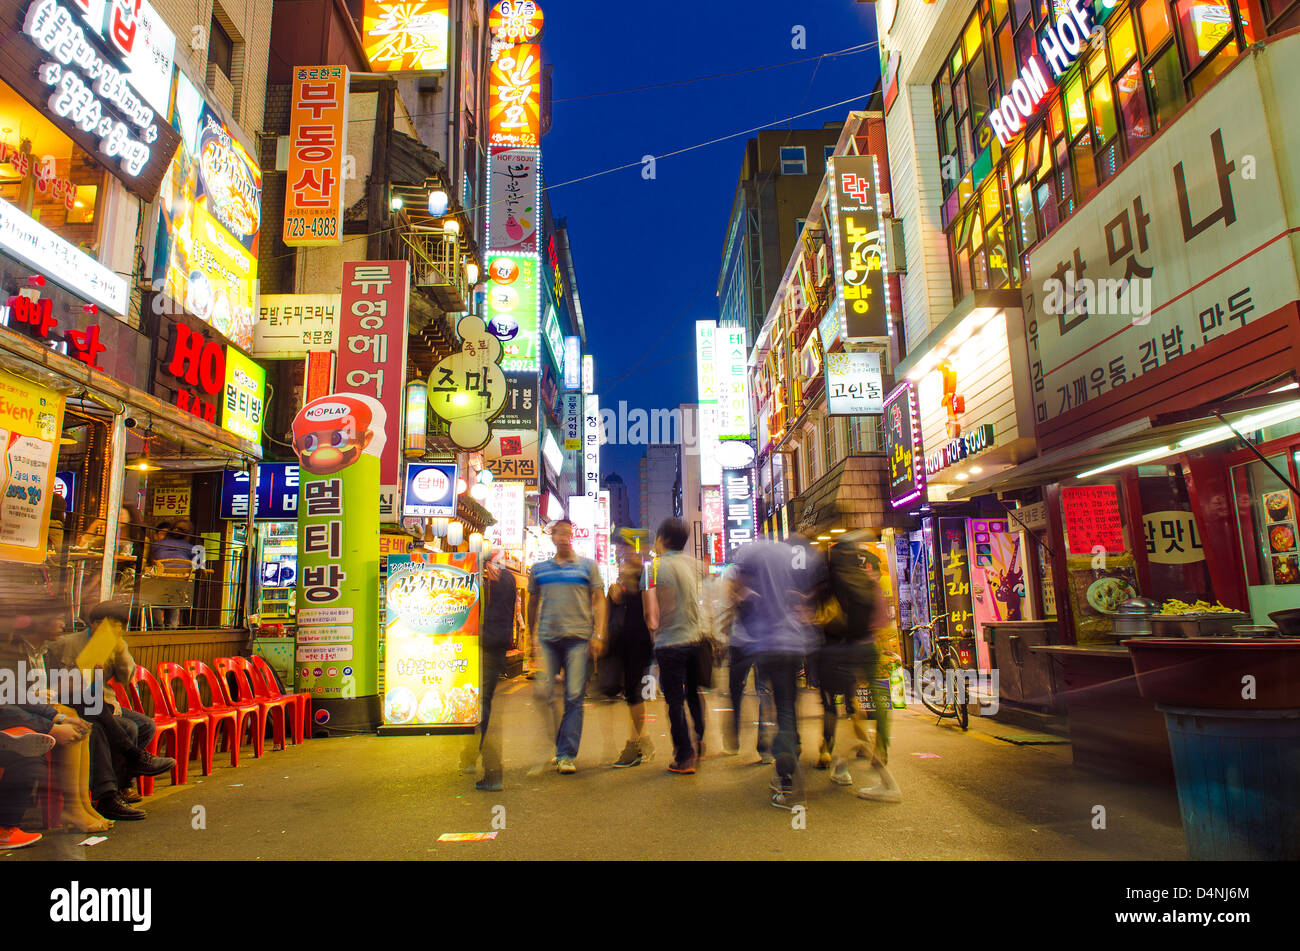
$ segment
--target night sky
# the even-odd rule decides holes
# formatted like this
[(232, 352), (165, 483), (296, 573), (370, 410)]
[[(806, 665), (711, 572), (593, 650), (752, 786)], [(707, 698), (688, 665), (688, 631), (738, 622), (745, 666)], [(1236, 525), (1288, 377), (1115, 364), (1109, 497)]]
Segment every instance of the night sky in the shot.
[[(862, 106), (880, 75), (877, 49), (704, 81), (612, 95), (596, 94), (804, 60), (875, 41), (874, 5), (842, 0), (705, 3), (674, 0), (650, 4), (566, 0), (545, 5), (544, 61), (553, 65), (552, 127), (541, 143), (553, 215), (567, 217), (590, 350), (596, 358), (596, 387), (603, 407), (667, 408), (695, 400), (694, 321), (719, 317), (716, 289), (724, 240), (747, 134), (656, 162), (654, 180), (642, 178), (642, 156), (657, 156), (856, 97), (854, 102), (773, 127), (816, 128)], [(644, 448), (606, 445), (602, 452), (602, 475), (618, 471), (628, 483), (635, 516), (638, 502), (637, 465)], [(805, 49), (792, 48), (794, 26), (806, 27)], [(563, 183), (631, 163), (636, 166), (572, 184)]]

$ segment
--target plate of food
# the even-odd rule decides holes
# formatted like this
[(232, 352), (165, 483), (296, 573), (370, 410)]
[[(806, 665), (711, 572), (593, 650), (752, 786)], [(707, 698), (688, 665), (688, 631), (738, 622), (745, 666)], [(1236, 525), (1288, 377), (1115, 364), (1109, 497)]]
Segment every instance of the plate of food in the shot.
[(1296, 555), (1273, 555), (1272, 560), (1273, 579), (1275, 584), (1291, 584), (1300, 583), (1300, 565)]
[(1112, 577), (1103, 577), (1093, 582), (1087, 589), (1086, 596), (1088, 603), (1097, 611), (1104, 614), (1116, 614), (1121, 603), (1137, 596), (1136, 590), (1124, 579)]
[(417, 708), (415, 694), (407, 687), (395, 687), (387, 692), (385, 696), (384, 708), (387, 721), (392, 724), (400, 724), (409, 722), (413, 719)]
[(413, 563), (405, 570), (390, 571), (386, 601), (390, 617), (400, 620), (409, 630), (419, 634), (452, 634), (462, 629), (478, 601), (478, 586), (475, 576), (459, 568), (443, 564)]
[(1274, 553), (1281, 553), (1293, 551), (1296, 547), (1296, 535), (1294, 529), (1289, 525), (1283, 524), (1274, 526), (1269, 529), (1269, 538), (1271, 549)]
[(1263, 497), (1264, 506), (1271, 521), (1276, 522), (1287, 521), (1291, 519), (1291, 500), (1288, 492), (1280, 491), (1265, 493)]

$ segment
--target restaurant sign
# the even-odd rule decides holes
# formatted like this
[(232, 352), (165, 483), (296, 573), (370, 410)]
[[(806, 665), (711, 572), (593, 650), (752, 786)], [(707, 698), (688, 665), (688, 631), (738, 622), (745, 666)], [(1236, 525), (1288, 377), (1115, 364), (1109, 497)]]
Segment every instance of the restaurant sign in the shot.
[(394, 0), (364, 0), (362, 21), (362, 37), (366, 55), (372, 70), (379, 72), (399, 72), (445, 70), (448, 64), (449, 0), (417, 0), (413, 2), (398, 2)]
[(825, 386), (828, 415), (837, 416), (872, 415), (879, 416), (883, 411), (883, 389), (880, 354), (876, 352), (839, 352), (825, 354)]
[(888, 337), (888, 304), (885, 278), (885, 246), (878, 211), (878, 177), (875, 157), (871, 155), (833, 156), (829, 162), (831, 209), (831, 228), (838, 310), (842, 313), (842, 336), (845, 340)]
[(120, 317), (127, 313), (131, 289), (127, 281), (99, 262), (18, 209), (8, 201), (0, 198), (0, 249), (32, 268), (33, 272), (47, 277), (107, 312)]
[(889, 394), (884, 403), (885, 449), (890, 472), (889, 495), (892, 507), (899, 508), (921, 497), (925, 493), (926, 477), (922, 456), (921, 435), (915, 390), (910, 381), (905, 381)]
[[(293, 521), (297, 519), (299, 491), (299, 464), (284, 462), (267, 462), (258, 464), (254, 519), (261, 521)], [(244, 520), (248, 518), (250, 499), (250, 477), (248, 472), (227, 470), (223, 475), (222, 491), (219, 513), (222, 520)]]
[(926, 454), (926, 473), (931, 476), (968, 458), (994, 446), (994, 428), (992, 424), (982, 424), (959, 438), (951, 440), (936, 451)]

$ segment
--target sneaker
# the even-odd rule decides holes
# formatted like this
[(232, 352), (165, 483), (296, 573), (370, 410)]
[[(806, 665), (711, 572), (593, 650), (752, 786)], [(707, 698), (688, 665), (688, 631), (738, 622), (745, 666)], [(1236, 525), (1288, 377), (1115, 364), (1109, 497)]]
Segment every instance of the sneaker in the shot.
[(901, 803), (901, 791), (896, 787), (887, 787), (883, 785), (861, 788), (857, 794), (859, 798), (872, 801), (890, 803)]
[(792, 790), (778, 790), (773, 792), (770, 801), (774, 807), (781, 808), (785, 810), (792, 811), (797, 806), (802, 804), (802, 799), (794, 794)]
[(485, 777), (475, 783), (475, 789), (480, 791), (489, 792), (497, 792), (503, 790), (503, 784), (500, 778), (492, 779)]
[(572, 774), (576, 773), (576, 765), (572, 759), (566, 758), (560, 758), (557, 763), (557, 771), (561, 774)]
[(759, 758), (758, 765), (772, 765), (775, 761), (774, 755), (769, 752), (759, 752)]
[(639, 746), (643, 762), (648, 762), (654, 758), (656, 754), (656, 749), (648, 734), (640, 740)]
[(0, 850), (23, 848), (34, 844), (43, 838), (42, 834), (25, 832), (16, 827), (0, 827)]
[(669, 765), (668, 770), (670, 772), (680, 774), (692, 774), (696, 773), (696, 760), (693, 756), (683, 761), (675, 761)]
[(774, 775), (769, 784), (769, 789), (773, 792), (781, 792), (785, 790), (785, 788), (779, 775)]
[(36, 732), (24, 727), (16, 727), (0, 731), (0, 752), (8, 752), (27, 757), (41, 756), (48, 752), (55, 744), (55, 739), (51, 735)]
[(642, 764), (643, 756), (640, 746), (636, 743), (629, 741), (625, 746), (618, 760), (613, 764), (614, 768), (624, 768), (636, 766)]
[(851, 786), (853, 781), (852, 777), (844, 760), (837, 758), (833, 761), (830, 779), (833, 783), (843, 786)]
[(816, 766), (817, 770), (824, 770), (830, 768), (832, 761), (832, 756), (824, 741), (822, 741)]

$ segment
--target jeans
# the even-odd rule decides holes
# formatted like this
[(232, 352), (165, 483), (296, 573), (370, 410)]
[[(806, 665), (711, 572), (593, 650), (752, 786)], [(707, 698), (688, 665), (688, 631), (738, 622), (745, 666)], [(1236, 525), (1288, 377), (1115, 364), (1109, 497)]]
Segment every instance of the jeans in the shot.
[(694, 724), (697, 742), (703, 739), (705, 727), (699, 692), (699, 643), (656, 648), (655, 655), (659, 669), (660, 687), (668, 707), (675, 762), (683, 763), (693, 758), (696, 752), (686, 717), (686, 708), (689, 707), (691, 718)]
[(137, 720), (128, 721), (123, 717), (115, 716), (110, 708), (106, 706), (98, 715), (82, 717), (93, 726), (90, 741), (90, 775), (92, 799), (97, 801), (101, 797), (126, 788), (132, 775), (128, 769), (136, 763), (139, 751), (133, 738), (139, 734), (140, 726)]
[(798, 773), (799, 741), (797, 722), (798, 675), (803, 663), (802, 654), (766, 653), (760, 657), (758, 666), (759, 674), (770, 680), (776, 709), (777, 733), (772, 751), (775, 757), (776, 770), (786, 788), (792, 789)]
[(824, 716), (823, 737), (825, 750), (832, 754), (834, 750), (838, 720), (837, 695), (843, 695), (845, 711), (859, 740), (866, 741), (863, 711), (856, 709), (856, 695), (859, 685), (866, 684), (871, 694), (877, 726), (876, 757), (882, 762), (886, 762), (889, 736), (890, 698), (886, 687), (878, 681), (878, 650), (873, 643), (843, 644), (829, 643), (822, 648), (818, 660)]
[(34, 790), (38, 782), (42, 782), (47, 770), (46, 758), (42, 756), (22, 756), (11, 753), (0, 754), (0, 771), (4, 772), (0, 779), (0, 827), (17, 827), (32, 803)]
[(558, 639), (541, 641), (545, 656), (547, 673), (546, 698), (548, 705), (554, 704), (554, 679), (562, 670), (564, 674), (564, 710), (556, 736), (556, 759), (575, 759), (580, 745), (583, 722), (583, 704), (588, 671), (589, 643), (585, 638), (567, 637)]
[(738, 745), (745, 685), (752, 667), (755, 674), (755, 688), (758, 699), (758, 725), (756, 750), (760, 755), (770, 752), (775, 713), (770, 683), (762, 676), (757, 668), (757, 653), (746, 649), (732, 646), (729, 650), (729, 682), (732, 711), (730, 720), (732, 735)]
[(504, 651), (486, 650), (482, 653), (481, 687), (482, 713), (480, 728), (480, 749), (484, 765), (484, 780), (500, 780), (503, 769), (500, 722), (494, 723), (491, 718), (493, 697), (505, 668)]
[[(151, 717), (128, 708), (123, 708), (116, 720), (135, 749), (142, 751), (147, 750), (156, 731), (156, 726)], [(119, 789), (126, 789), (130, 784), (133, 775), (122, 770), (117, 776)]]

